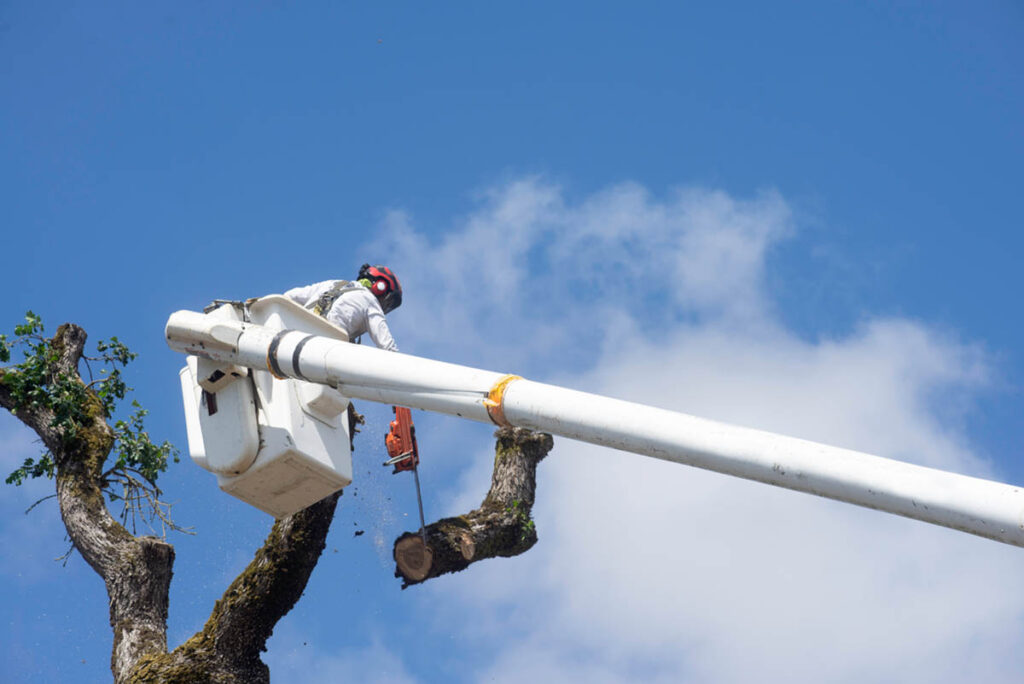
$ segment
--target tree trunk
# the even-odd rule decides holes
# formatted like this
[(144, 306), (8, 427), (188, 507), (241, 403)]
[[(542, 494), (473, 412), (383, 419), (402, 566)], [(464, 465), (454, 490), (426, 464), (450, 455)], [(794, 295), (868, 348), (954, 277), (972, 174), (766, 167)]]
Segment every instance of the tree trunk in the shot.
[(403, 579), (403, 588), (445, 574), (463, 570), (471, 564), (489, 558), (514, 556), (529, 550), (538, 540), (531, 513), (535, 498), (537, 465), (553, 447), (551, 435), (515, 428), (500, 428), (495, 434), (497, 441), (491, 488), (480, 507), (462, 516), (442, 519), (426, 526), (426, 547), (419, 532), (408, 532), (399, 537), (394, 544), (395, 575)]
[[(104, 580), (108, 592), (113, 640), (111, 667), (115, 682), (269, 682), (269, 671), (259, 657), (275, 625), (297, 603), (321, 554), (340, 493), (331, 496), (290, 517), (276, 521), (261, 550), (221, 597), (203, 629), (171, 653), (167, 652), (166, 623), (175, 549), (159, 538), (133, 536), (109, 514), (102, 492), (104, 465), (115, 444), (115, 433), (107, 423), (102, 403), (91, 390), (86, 392), (83, 423), (71, 437), (56, 429), (53, 412), (36, 406), (18, 407), (4, 380), (18, 369), (0, 367), (0, 404), (37, 433), (54, 458), (57, 495), (62, 518), (73, 544), (87, 562)], [(65, 323), (48, 343), (57, 353), (50, 370), (50, 380), (64, 375), (84, 385), (77, 371), (87, 337), (80, 327)]]
[[(89, 391), (83, 407), (86, 418), (71, 439), (55, 427), (54, 415), (49, 409), (34, 407), (20, 408), (16, 406), (3, 380), (11, 370), (5, 369), (0, 378), (0, 405), (9, 410), (38, 434), (55, 461), (57, 495), (63, 521), (73, 544), (87, 562), (104, 580), (109, 595), (110, 622), (114, 635), (111, 662), (115, 682), (127, 682), (133, 666), (142, 655), (166, 651), (166, 626), (169, 587), (174, 559), (173, 547), (157, 538), (133, 536), (109, 514), (104, 501), (101, 486), (104, 463), (115, 442), (114, 432), (106, 422), (101, 401)], [(86, 333), (78, 326), (64, 324), (49, 342), (56, 355), (49, 372), (50, 380), (63, 376), (82, 382), (77, 370), (86, 340)]]

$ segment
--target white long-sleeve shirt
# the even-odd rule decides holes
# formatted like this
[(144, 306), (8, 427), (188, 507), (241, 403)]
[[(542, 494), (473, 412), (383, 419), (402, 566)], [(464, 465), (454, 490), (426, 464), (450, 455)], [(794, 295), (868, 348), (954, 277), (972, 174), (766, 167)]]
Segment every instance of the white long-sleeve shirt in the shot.
[[(359, 284), (355, 289), (345, 292), (337, 298), (325, 316), (328, 321), (346, 331), (351, 341), (364, 334), (368, 332), (376, 347), (390, 351), (399, 351), (390, 332), (385, 315), (377, 299), (367, 288)], [(307, 286), (290, 289), (283, 294), (304, 307), (316, 301), (326, 292), (332, 288), (337, 281), (329, 280)]]

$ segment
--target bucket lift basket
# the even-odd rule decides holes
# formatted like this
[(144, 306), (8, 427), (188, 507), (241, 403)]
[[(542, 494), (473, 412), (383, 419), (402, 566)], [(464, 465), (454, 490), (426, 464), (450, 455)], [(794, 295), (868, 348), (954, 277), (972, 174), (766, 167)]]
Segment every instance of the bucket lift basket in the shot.
[[(348, 418), (348, 399), (332, 387), (276, 376), (269, 370), (254, 370), (190, 354), (180, 375), (185, 408), (189, 452), (194, 462), (216, 475), (219, 488), (279, 519), (296, 512), (352, 483), (352, 471)], [(282, 296), (274, 295), (254, 301), (248, 308), (248, 321), (275, 330), (296, 330), (347, 342), (346, 332)], [(217, 318), (241, 322), (245, 313), (237, 305), (224, 304), (208, 315)]]

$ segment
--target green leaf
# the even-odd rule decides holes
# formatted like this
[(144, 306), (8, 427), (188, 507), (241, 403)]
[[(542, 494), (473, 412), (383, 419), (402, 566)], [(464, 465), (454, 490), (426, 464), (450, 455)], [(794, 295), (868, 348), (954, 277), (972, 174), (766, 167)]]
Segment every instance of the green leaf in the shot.
[(27, 479), (32, 479), (43, 476), (53, 478), (54, 474), (55, 464), (50, 453), (45, 453), (40, 458), (38, 462), (31, 458), (26, 458), (23, 465), (9, 475), (5, 481), (7, 484), (20, 485)]
[[(121, 369), (138, 356), (116, 337), (98, 343), (96, 347), (104, 364), (102, 379), (87, 387), (77, 373), (61, 374), (56, 372), (59, 355), (49, 341), (39, 336), (44, 327), (41, 318), (29, 310), (25, 316), (25, 322), (16, 326), (13, 341), (0, 334), (0, 361), (8, 362), (13, 349), (20, 346), (24, 352), (24, 360), (5, 369), (3, 382), (12, 399), (14, 413), (24, 409), (45, 410), (53, 416), (49, 425), (57, 430), (65, 444), (71, 444), (94, 419), (89, 409), (90, 402), (98, 400), (107, 418), (114, 417), (120, 403), (132, 389), (125, 382)], [(171, 443), (154, 444), (145, 430), (144, 420), (148, 413), (133, 399), (131, 415), (114, 423), (115, 446), (111, 453), (117, 458), (109, 472), (122, 475), (130, 471), (141, 477), (155, 489), (158, 476), (167, 469), (169, 460), (179, 461), (177, 449)], [(27, 479), (55, 476), (55, 461), (47, 452), (37, 459), (28, 459), (5, 479), (8, 484), (20, 485)]]
[(31, 311), (27, 311), (25, 318), (26, 322), (15, 327), (15, 335), (20, 336), (28, 336), (43, 331), (43, 326), (40, 317), (35, 314)]

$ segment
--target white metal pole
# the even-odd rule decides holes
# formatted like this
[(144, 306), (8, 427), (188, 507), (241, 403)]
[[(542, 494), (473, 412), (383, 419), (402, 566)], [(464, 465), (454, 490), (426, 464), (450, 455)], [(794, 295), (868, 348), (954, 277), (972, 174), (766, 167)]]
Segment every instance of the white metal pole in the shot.
[(1018, 546), (1024, 546), (1024, 492), (1019, 487), (930, 468), (758, 430), (739, 427), (671, 411), (534, 382), (512, 376), (341, 342), (296, 331), (277, 331), (246, 323), (215, 319), (193, 312), (181, 311), (171, 315), (166, 330), (169, 345), (175, 350), (336, 387), (349, 397), (439, 412), (479, 421), (523, 427), (801, 491), (924, 521)]

